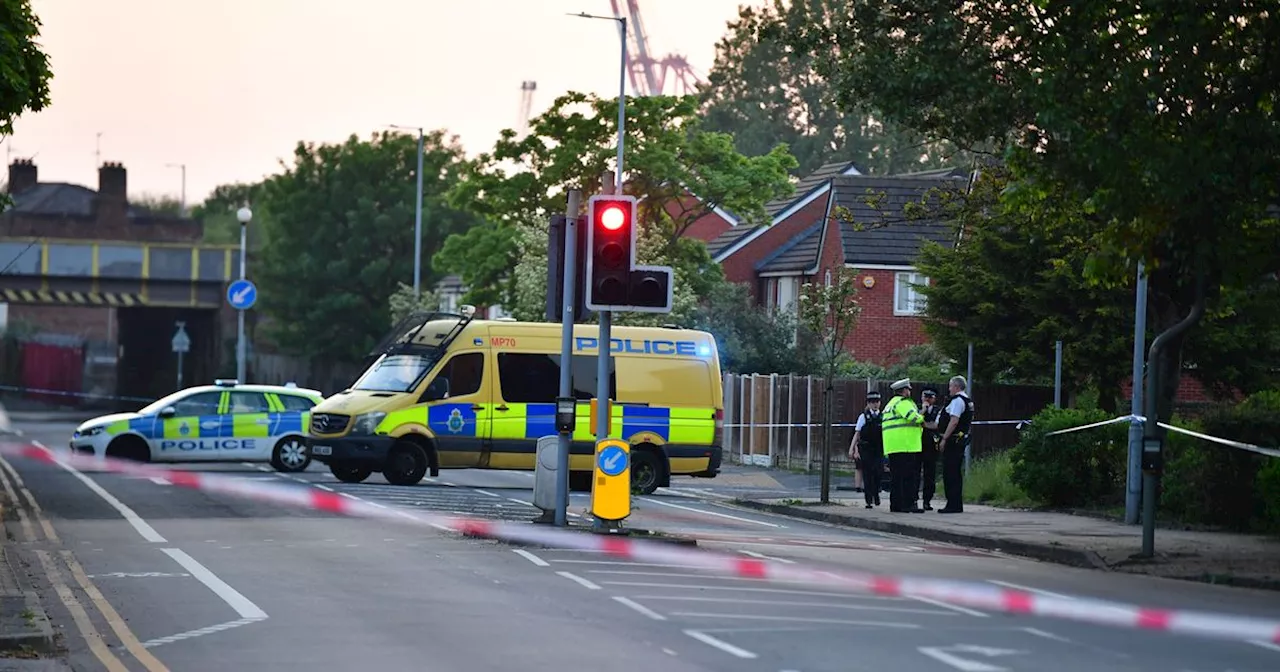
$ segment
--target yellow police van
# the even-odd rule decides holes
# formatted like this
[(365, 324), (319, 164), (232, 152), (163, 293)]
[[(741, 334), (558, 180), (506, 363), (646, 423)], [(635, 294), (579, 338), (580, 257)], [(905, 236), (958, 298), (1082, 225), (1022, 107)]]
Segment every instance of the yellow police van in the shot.
[[(311, 458), (326, 464), (342, 482), (361, 482), (377, 471), (394, 485), (411, 485), (446, 468), (534, 470), (537, 439), (555, 434), (555, 406), (560, 380), (561, 330), (560, 324), (475, 320), (468, 315), (432, 312), (401, 321), (376, 352), (377, 358), (350, 388), (330, 397), (313, 409), (308, 441)], [(610, 396), (614, 399), (610, 436), (631, 443), (633, 487), (646, 494), (670, 484), (671, 475), (713, 478), (720, 470), (723, 399), (718, 353), (714, 339), (709, 333), (681, 329), (616, 327), (612, 332)], [(570, 453), (570, 487), (576, 491), (590, 491), (594, 446), (590, 404), (597, 387), (598, 327), (585, 325), (575, 327), (571, 366), (573, 394), (578, 399), (576, 425)]]

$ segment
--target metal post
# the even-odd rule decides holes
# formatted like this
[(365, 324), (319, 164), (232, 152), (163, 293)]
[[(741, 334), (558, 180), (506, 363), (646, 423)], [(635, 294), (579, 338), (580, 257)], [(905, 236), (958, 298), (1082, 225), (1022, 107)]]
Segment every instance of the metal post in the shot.
[(1055, 408), (1061, 408), (1062, 378), (1063, 342), (1058, 339), (1055, 346), (1055, 362), (1054, 395), (1054, 402)]
[[(563, 284), (561, 364), (559, 387), (559, 397), (564, 398), (572, 397), (572, 345), (576, 300), (575, 293), (577, 233), (576, 227), (581, 201), (581, 191), (569, 190), (566, 210)], [(572, 432), (559, 434), (556, 477), (554, 525), (565, 526), (569, 496), (569, 486), (570, 452), (573, 436)]]
[(624, 193), (623, 187), (624, 181), (623, 172), (625, 114), (625, 103), (627, 60), (627, 20), (623, 17), (618, 17), (621, 43), (620, 83), (618, 105), (618, 123), (616, 159), (616, 194), (620, 195)]
[[(241, 383), (246, 383), (246, 359), (245, 310), (238, 310), (237, 367), (237, 375), (236, 380)], [(240, 280), (246, 279), (246, 273), (247, 223), (242, 222), (240, 232)]]
[(177, 354), (177, 381), (175, 389), (179, 390), (183, 389), (183, 361), (184, 353), (180, 351)]
[(416, 198), (414, 251), (414, 268), (413, 289), (416, 302), (420, 297), (421, 259), (422, 233), (423, 176), (424, 132), (420, 127), (417, 147)]
[(1136, 417), (1130, 422), (1126, 495), (1125, 504), (1125, 522), (1132, 525), (1138, 523), (1142, 489), (1142, 449), (1143, 427), (1142, 422), (1136, 418), (1142, 414), (1143, 404), (1143, 373), (1145, 364), (1147, 295), (1147, 280), (1143, 262), (1139, 261), (1138, 268), (1135, 307), (1134, 336), (1131, 399), (1131, 414)]
[(807, 392), (806, 411), (806, 473), (812, 469), (812, 428), (813, 424), (812, 403), (812, 398), (813, 384), (812, 375), (805, 376)]
[[(973, 398), (974, 378), (973, 380), (974, 354), (974, 346), (969, 342), (967, 354), (967, 370), (966, 375), (967, 387), (966, 391), (971, 399)], [(964, 456), (964, 476), (967, 480), (970, 472), (971, 460), (971, 440), (967, 438), (965, 443)]]

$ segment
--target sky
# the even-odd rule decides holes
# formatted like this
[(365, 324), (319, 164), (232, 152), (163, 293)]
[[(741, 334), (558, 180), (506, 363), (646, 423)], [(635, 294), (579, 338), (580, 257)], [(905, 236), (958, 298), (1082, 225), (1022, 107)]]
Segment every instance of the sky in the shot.
[[(354, 133), (364, 138), (390, 124), (446, 130), (457, 136), (470, 156), (490, 148), (501, 130), (518, 124), (522, 81), (535, 80), (534, 117), (558, 95), (571, 90), (617, 95), (619, 55), (617, 23), (570, 17), (567, 13), (613, 14), (610, 0), (181, 0), (31, 0), (42, 25), (40, 43), (52, 62), (51, 107), (17, 119), (14, 135), (3, 142), (6, 159), (33, 158), (43, 182), (72, 182), (96, 188), (98, 159), (122, 163), (127, 168), (130, 195), (180, 195), (185, 163), (187, 204), (199, 203), (218, 184), (254, 181), (278, 171), (298, 141), (339, 142)], [(715, 45), (742, 4), (760, 4), (751, 0), (639, 0), (651, 49), (657, 54), (681, 53), (704, 75), (714, 61)]]

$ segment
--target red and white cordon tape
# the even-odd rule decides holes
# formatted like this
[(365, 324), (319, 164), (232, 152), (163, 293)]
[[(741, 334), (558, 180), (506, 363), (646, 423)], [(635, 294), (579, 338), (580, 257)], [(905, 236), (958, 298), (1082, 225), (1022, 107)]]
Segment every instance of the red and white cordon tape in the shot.
[(1280, 621), (1218, 613), (1159, 609), (1084, 598), (1056, 597), (974, 583), (814, 569), (624, 537), (579, 533), (529, 524), (433, 515), (368, 502), (309, 487), (267, 483), (203, 472), (171, 470), (127, 461), (54, 451), (38, 445), (16, 446), (0, 445), (0, 454), (140, 476), (164, 478), (173, 485), (324, 512), (446, 529), (470, 536), (599, 552), (622, 558), (664, 564), (678, 564), (736, 576), (793, 584), (808, 584), (882, 596), (918, 598), (1008, 614), (1053, 617), (1106, 626), (1157, 631), (1231, 640), (1280, 644)]

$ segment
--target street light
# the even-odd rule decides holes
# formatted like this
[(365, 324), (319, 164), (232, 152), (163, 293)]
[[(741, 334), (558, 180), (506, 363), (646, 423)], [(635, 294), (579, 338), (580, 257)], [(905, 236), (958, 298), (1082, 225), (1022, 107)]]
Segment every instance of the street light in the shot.
[(417, 179), (416, 196), (415, 231), (414, 248), (414, 265), (413, 288), (415, 300), (420, 297), (422, 223), (423, 179), (424, 128), (420, 127), (389, 125), (389, 127), (404, 130), (418, 130), (418, 136), (416, 181)]
[(186, 164), (178, 164), (170, 163), (165, 165), (166, 167), (175, 168), (181, 168), (182, 183), (181, 194), (181, 210), (180, 215), (185, 218), (186, 214)]
[[(241, 383), (246, 383), (246, 357), (245, 310), (238, 310), (237, 367), (237, 375), (236, 380)], [(237, 210), (236, 217), (240, 225), (240, 252), (239, 279), (246, 279), (246, 238), (247, 226), (252, 218), (252, 212), (246, 204)]]
[(581, 18), (618, 21), (620, 34), (621, 56), (618, 103), (618, 123), (616, 157), (615, 194), (623, 195), (623, 164), (625, 113), (625, 101), (627, 62), (627, 18), (618, 16), (610, 16), (592, 15), (585, 12), (575, 14), (571, 13), (567, 15)]

